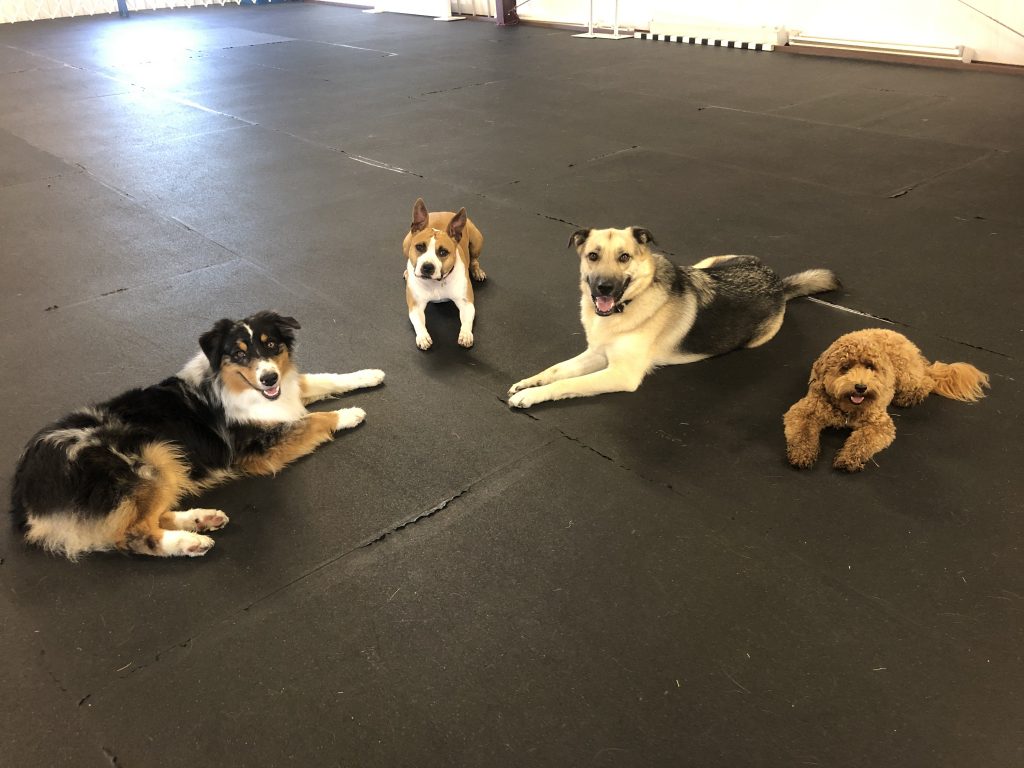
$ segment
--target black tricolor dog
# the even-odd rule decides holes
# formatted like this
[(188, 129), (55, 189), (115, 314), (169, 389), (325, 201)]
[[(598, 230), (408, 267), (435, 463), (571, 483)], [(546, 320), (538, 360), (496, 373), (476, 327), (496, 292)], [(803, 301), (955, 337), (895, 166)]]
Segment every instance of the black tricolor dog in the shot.
[(29, 442), (16, 469), (12, 492), (12, 512), (27, 540), (73, 559), (87, 552), (116, 549), (154, 556), (202, 556), (213, 546), (213, 539), (200, 533), (223, 528), (229, 518), (218, 509), (175, 509), (182, 498), (238, 476), (273, 474), (332, 438), (335, 431), (359, 425), (366, 416), (360, 408), (310, 413), (304, 405), (347, 391), (379, 384), (385, 376), (381, 370), (365, 370), (349, 374), (299, 374), (292, 360), (298, 321), (266, 310), (239, 321), (222, 319), (199, 338), (201, 351), (176, 375), (150, 387), (129, 391), (96, 406), (78, 410), (40, 431)]

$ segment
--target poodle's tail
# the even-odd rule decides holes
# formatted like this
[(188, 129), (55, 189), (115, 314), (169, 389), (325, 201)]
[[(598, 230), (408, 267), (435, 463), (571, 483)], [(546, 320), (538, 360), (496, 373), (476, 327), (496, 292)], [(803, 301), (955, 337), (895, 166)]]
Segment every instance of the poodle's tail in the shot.
[(983, 389), (989, 387), (989, 376), (972, 365), (960, 362), (948, 364), (940, 362), (934, 362), (927, 369), (928, 373), (936, 382), (933, 392), (948, 398), (968, 402), (973, 402), (985, 396)]
[(799, 297), (834, 290), (841, 288), (841, 283), (833, 271), (825, 269), (810, 269), (782, 278), (784, 297), (786, 301)]

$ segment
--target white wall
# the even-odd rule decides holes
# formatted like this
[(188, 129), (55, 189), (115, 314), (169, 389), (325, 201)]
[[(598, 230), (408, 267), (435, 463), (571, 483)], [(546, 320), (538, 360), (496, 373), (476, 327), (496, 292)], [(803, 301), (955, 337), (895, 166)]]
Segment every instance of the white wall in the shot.
[[(876, 41), (944, 45), (964, 45), (974, 49), (976, 60), (1024, 65), (1024, 0), (802, 0), (619, 0), (619, 20), (623, 27), (647, 28), (652, 18), (663, 20), (679, 19), (748, 26), (779, 26), (811, 35)], [(116, 11), (116, 0), (0, 0), (0, 22), (20, 21)], [(590, 0), (530, 0), (518, 10), (522, 19), (586, 25)], [(225, 4), (239, 0), (127, 0), (129, 10)], [(487, 0), (450, 0), (453, 12), (493, 12), (494, 2)], [(596, 23), (610, 27), (614, 16), (615, 0), (593, 0)], [(373, 5), (373, 0), (348, 0), (353, 3)], [(416, 6), (421, 0), (395, 0)]]
[[(1024, 65), (1024, 0), (859, 0), (852, 2), (841, 0), (619, 0), (619, 19), (622, 26), (645, 28), (653, 17), (664, 20), (676, 19), (748, 26), (779, 26), (817, 36), (877, 41), (943, 45), (964, 45), (974, 49), (977, 60)], [(531, 20), (586, 24), (590, 0), (531, 0), (519, 9), (520, 18)], [(595, 21), (601, 25), (611, 27), (616, 0), (594, 0)]]

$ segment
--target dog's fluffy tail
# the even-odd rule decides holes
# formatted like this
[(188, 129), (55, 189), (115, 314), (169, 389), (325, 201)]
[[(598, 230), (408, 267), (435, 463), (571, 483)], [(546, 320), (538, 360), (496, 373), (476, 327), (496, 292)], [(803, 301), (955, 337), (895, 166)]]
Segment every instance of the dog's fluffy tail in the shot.
[(833, 271), (825, 269), (810, 269), (782, 278), (784, 295), (786, 301), (799, 297), (838, 289), (842, 285)]
[(927, 369), (928, 373), (936, 382), (933, 392), (948, 398), (968, 402), (973, 402), (985, 396), (983, 389), (989, 387), (989, 376), (972, 365), (960, 362), (948, 364), (940, 362), (934, 362)]

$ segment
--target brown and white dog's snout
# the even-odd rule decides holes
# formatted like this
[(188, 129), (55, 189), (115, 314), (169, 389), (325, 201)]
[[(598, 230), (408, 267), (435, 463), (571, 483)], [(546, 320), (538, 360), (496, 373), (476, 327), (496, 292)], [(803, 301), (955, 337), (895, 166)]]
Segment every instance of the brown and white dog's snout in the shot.
[(443, 263), (436, 251), (436, 238), (432, 238), (426, 245), (426, 250), (416, 258), (414, 272), (415, 276), (422, 279), (435, 280), (442, 280), (445, 272)]

